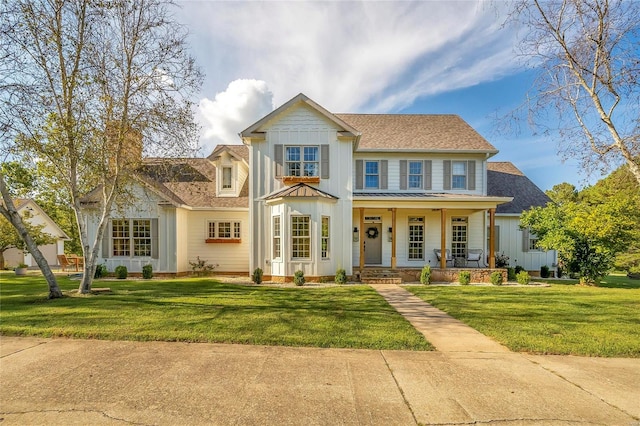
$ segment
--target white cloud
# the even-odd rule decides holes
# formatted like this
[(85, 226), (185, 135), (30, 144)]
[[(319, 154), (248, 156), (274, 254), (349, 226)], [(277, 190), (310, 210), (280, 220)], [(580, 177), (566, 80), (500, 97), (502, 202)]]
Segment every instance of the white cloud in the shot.
[(201, 142), (207, 151), (211, 151), (217, 144), (240, 144), (238, 133), (259, 119), (273, 110), (273, 95), (264, 81), (248, 79), (239, 79), (231, 82), (224, 91), (216, 94), (214, 100), (205, 98), (200, 101), (199, 108), (200, 121), (203, 127)]
[(226, 83), (247, 75), (267, 82), (274, 95), (274, 103), (278, 106), (301, 91), (333, 112), (387, 112), (396, 111), (410, 104), (418, 98), (470, 86), (504, 76), (516, 68), (513, 51), (514, 33), (502, 28), (497, 9), (504, 6), (499, 2), (493, 7), (479, 1), (369, 2), (210, 2), (184, 1), (181, 19), (191, 28), (195, 54), (209, 76), (204, 90), (220, 91)]

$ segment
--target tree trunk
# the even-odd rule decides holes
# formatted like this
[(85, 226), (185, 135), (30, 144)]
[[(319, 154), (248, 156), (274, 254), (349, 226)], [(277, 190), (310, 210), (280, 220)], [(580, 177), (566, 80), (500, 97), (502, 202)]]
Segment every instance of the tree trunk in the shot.
[(0, 212), (16, 229), (21, 237), (24, 241), (29, 252), (36, 261), (48, 284), (49, 290), (48, 298), (51, 299), (64, 297), (57, 283), (55, 276), (51, 270), (46, 260), (38, 248), (36, 243), (28, 232), (24, 224), (20, 215), (17, 211), (4, 182), (4, 176), (0, 173), (0, 192), (4, 201), (4, 206), (0, 205)]

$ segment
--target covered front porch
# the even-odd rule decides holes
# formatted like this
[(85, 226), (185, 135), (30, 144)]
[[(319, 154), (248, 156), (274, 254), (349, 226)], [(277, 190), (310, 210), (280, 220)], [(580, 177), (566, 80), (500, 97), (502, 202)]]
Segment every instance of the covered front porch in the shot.
[(355, 197), (353, 204), (353, 256), (354, 274), (362, 275), (365, 269), (385, 268), (391, 271), (420, 269), (425, 265), (431, 265), (432, 270), (442, 270), (436, 275), (449, 276), (448, 269), (495, 269), (495, 257), (489, 254), (494, 253), (496, 241), (495, 214), (496, 206), (512, 199), (501, 197), (464, 196), (454, 197), (442, 195), (423, 197), (419, 200), (395, 197)]

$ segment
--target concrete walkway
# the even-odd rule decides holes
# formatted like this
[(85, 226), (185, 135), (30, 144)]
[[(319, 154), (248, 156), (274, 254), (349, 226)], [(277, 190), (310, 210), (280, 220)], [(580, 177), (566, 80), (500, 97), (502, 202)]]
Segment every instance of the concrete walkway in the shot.
[(475, 353), (492, 352), (510, 352), (507, 348), (436, 308), (404, 289), (396, 285), (381, 284), (379, 285), (371, 285), (390, 305), (404, 317), (435, 346), (438, 351), (445, 352), (471, 352)]

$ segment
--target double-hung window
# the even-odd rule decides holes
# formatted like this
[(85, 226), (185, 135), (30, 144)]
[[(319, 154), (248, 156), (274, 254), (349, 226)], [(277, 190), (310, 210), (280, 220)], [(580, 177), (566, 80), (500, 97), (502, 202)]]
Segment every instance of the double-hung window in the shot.
[(292, 258), (295, 259), (310, 259), (310, 240), (311, 242), (310, 233), (310, 216), (291, 216), (291, 236)]
[(330, 232), (329, 225), (329, 217), (323, 215), (322, 219), (321, 240), (321, 256), (324, 260), (329, 258), (329, 238)]
[(280, 216), (273, 216), (273, 224), (272, 228), (273, 236), (273, 258), (281, 258), (281, 220)]
[(307, 176), (312, 177), (319, 176), (319, 150), (318, 146), (287, 146), (285, 153), (285, 174), (288, 176)]
[(408, 189), (420, 189), (424, 186), (422, 185), (423, 179), (423, 161), (409, 161), (408, 166)]
[(222, 172), (222, 189), (232, 189), (232, 168), (230, 167), (223, 167)]
[(420, 260), (424, 259), (424, 217), (408, 217), (409, 224), (408, 235), (408, 256), (409, 260)]
[(379, 182), (380, 184), (379, 161), (365, 161), (365, 188), (376, 189), (380, 187)]
[(467, 161), (452, 161), (452, 189), (467, 189)]
[(150, 219), (113, 219), (111, 225), (112, 251), (112, 256), (125, 257), (148, 257), (152, 256), (152, 227)]
[(467, 253), (468, 231), (468, 221), (467, 217), (454, 217), (451, 219), (452, 223), (452, 243), (451, 251), (453, 258), (466, 258)]

